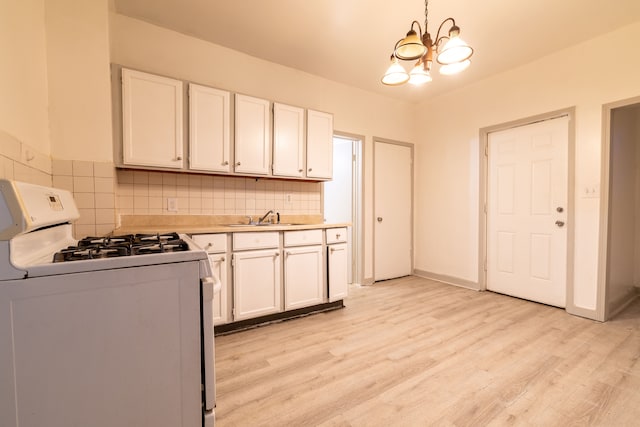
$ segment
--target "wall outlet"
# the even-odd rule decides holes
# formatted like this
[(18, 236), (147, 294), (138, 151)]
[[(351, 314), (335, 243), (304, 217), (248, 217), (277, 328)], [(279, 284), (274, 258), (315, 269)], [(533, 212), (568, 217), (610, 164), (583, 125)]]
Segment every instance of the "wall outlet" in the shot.
[(290, 203), (291, 203), (292, 199), (292, 195), (289, 193), (285, 195), (285, 202)]
[(178, 203), (177, 198), (170, 197), (168, 198), (167, 199), (167, 211), (170, 212), (178, 212)]

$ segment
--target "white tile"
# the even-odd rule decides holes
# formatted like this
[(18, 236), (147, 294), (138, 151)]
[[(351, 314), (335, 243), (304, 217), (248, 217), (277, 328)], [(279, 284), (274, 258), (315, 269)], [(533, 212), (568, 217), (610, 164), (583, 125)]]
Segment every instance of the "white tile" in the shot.
[(133, 176), (133, 183), (135, 184), (139, 184), (148, 185), (149, 181), (149, 172), (145, 171), (134, 171)]
[(76, 224), (81, 225), (95, 225), (95, 209), (87, 209), (79, 208), (78, 210), (80, 214), (80, 219), (76, 220)]
[(115, 223), (115, 209), (95, 209), (95, 224), (111, 224)]
[(103, 209), (111, 209), (115, 208), (115, 197), (113, 193), (95, 193), (95, 207)]
[(162, 210), (163, 206), (163, 198), (161, 197), (156, 197), (150, 196), (149, 199), (149, 209), (158, 209)]
[(107, 177), (95, 177), (94, 180), (95, 192), (100, 193), (114, 193), (114, 179)]
[(73, 197), (78, 208), (81, 209), (95, 209), (95, 197), (94, 193), (75, 193)]
[(93, 166), (93, 162), (76, 160), (72, 160), (73, 176), (76, 177), (93, 177), (94, 175)]
[(63, 189), (68, 191), (73, 192), (73, 177), (69, 176), (58, 176), (54, 175), (52, 182), (53, 180), (52, 186), (55, 188)]
[(162, 197), (163, 193), (163, 186), (161, 185), (150, 184), (148, 187), (148, 193), (150, 197)]
[(149, 184), (158, 185), (162, 185), (163, 181), (163, 174), (160, 172), (149, 172), (148, 178), (149, 180)]
[(52, 161), (52, 172), (54, 176), (72, 176), (73, 174), (72, 160), (54, 159)]
[(96, 224), (96, 235), (99, 236), (104, 236), (109, 234), (113, 232), (115, 228), (115, 223), (110, 223), (112, 224)]
[(142, 183), (134, 183), (133, 189), (133, 193), (135, 197), (141, 196), (148, 197), (149, 193), (149, 188), (148, 184)]
[(118, 184), (133, 184), (133, 171), (127, 170), (117, 170), (116, 172), (116, 176)]
[(94, 177), (87, 177), (79, 176), (81, 177), (73, 176), (73, 184), (74, 192), (78, 193), (79, 192), (94, 192)]
[(78, 239), (84, 238), (90, 236), (96, 236), (96, 229), (95, 225), (91, 224), (86, 225), (82, 224), (78, 224), (76, 223), (74, 227), (74, 236), (77, 240)]
[(115, 165), (109, 162), (95, 162), (93, 166), (94, 168), (94, 176), (104, 178), (115, 178)]

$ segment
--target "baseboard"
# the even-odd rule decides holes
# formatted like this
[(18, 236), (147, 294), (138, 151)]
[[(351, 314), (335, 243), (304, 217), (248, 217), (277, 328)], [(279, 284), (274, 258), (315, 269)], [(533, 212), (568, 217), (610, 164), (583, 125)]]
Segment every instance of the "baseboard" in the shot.
[(451, 276), (438, 274), (417, 269), (413, 269), (413, 275), (423, 278), (440, 282), (464, 288), (479, 291), (481, 286), (476, 282), (471, 281)]
[(630, 305), (640, 294), (640, 288), (636, 287), (632, 287), (628, 293), (622, 296), (611, 302), (610, 307), (607, 311), (607, 316), (606, 320), (610, 320)]

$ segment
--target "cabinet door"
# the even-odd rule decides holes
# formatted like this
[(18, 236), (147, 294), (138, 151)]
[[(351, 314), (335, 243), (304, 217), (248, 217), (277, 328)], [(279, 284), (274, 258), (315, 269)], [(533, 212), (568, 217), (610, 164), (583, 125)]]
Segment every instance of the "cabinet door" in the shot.
[(230, 161), (230, 93), (225, 91), (189, 83), (189, 119), (190, 169), (219, 172), (230, 172), (231, 168)]
[(333, 115), (312, 110), (308, 110), (307, 115), (307, 150), (306, 163), (307, 167), (306, 176), (310, 178), (331, 179), (333, 171)]
[(236, 94), (235, 99), (235, 162), (234, 169), (236, 173), (258, 174), (265, 175), (269, 174), (271, 145), (270, 130), (270, 101), (262, 99)]
[(274, 116), (273, 121), (274, 125), (273, 140), (273, 175), (293, 177), (304, 177), (304, 109), (277, 103), (274, 103)]
[(348, 247), (346, 243), (330, 245), (327, 247), (328, 255), (328, 277), (329, 301), (335, 301), (345, 298), (348, 294)]
[(234, 306), (234, 320), (241, 320), (282, 311), (280, 259), (279, 250), (275, 249), (233, 253)]
[(324, 298), (323, 291), (323, 265), (322, 246), (312, 246), (308, 247), (285, 248), (284, 273), (285, 305), (285, 310), (295, 309), (316, 304), (322, 303)]
[(213, 320), (215, 325), (228, 323), (230, 321), (229, 316), (229, 294), (227, 274), (228, 268), (228, 259), (226, 254), (209, 254), (209, 258), (214, 275), (221, 281), (221, 289), (218, 294), (214, 295), (213, 308)]
[(123, 150), (123, 164), (128, 165), (135, 165), (174, 168), (179, 169), (183, 167), (183, 103), (182, 82), (177, 80), (122, 68)]

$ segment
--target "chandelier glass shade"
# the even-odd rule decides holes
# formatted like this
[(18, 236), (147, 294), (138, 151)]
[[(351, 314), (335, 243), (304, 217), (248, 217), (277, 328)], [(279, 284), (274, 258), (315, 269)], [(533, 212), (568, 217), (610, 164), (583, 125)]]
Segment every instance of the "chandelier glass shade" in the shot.
[[(382, 84), (396, 86), (408, 82), (417, 85), (432, 81), (430, 74), (435, 52), (436, 62), (441, 65), (440, 73), (444, 75), (455, 74), (464, 70), (469, 67), (473, 49), (459, 37), (460, 29), (456, 24), (454, 19), (450, 17), (446, 19), (440, 24), (434, 41), (428, 31), (428, 0), (425, 0), (425, 14), (424, 33), (419, 22), (413, 20), (409, 31), (404, 38), (397, 41), (390, 58), (391, 64), (382, 79)], [(407, 72), (398, 60), (409, 61), (417, 60), (411, 72)], [(443, 27), (448, 22), (452, 23), (447, 35), (439, 35)]]

